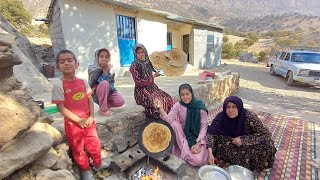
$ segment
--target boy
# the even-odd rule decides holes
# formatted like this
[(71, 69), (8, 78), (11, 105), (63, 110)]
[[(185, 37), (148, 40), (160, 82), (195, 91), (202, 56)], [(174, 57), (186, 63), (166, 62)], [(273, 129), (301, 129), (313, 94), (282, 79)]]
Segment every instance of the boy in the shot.
[(93, 161), (94, 166), (93, 170), (99, 170), (107, 167), (107, 162), (101, 162), (101, 146), (97, 134), (93, 116), (94, 114), (94, 107), (91, 95), (92, 91), (85, 81), (76, 77), (75, 72), (79, 65), (75, 56), (74, 53), (68, 50), (63, 50), (58, 53), (56, 60), (57, 69), (62, 72), (63, 76), (60, 81), (54, 84), (52, 94), (52, 103), (55, 103), (60, 113), (64, 115), (64, 123), (66, 138), (71, 149), (73, 158), (80, 168), (82, 179), (87, 180), (95, 179), (89, 164), (89, 159), (84, 150), (84, 146), (89, 153)]

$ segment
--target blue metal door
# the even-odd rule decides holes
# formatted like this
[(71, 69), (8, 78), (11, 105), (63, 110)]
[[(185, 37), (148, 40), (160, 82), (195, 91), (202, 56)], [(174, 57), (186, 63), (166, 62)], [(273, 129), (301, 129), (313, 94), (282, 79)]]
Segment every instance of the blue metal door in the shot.
[(118, 15), (116, 15), (117, 34), (118, 38), (118, 43), (120, 54), (120, 64), (122, 67), (126, 67), (130, 66), (134, 59), (133, 49), (136, 43), (136, 25), (135, 18), (126, 16)]

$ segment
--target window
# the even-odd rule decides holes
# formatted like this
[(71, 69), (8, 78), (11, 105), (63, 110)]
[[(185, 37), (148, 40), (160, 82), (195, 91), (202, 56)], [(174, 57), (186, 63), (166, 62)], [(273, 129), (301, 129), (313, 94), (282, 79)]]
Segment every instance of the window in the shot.
[(286, 52), (282, 52), (282, 53), (279, 59), (284, 59), (287, 53)]
[(287, 61), (290, 59), (290, 53), (287, 53), (287, 54), (284, 60)]
[(136, 39), (135, 22), (135, 18), (126, 16), (118, 15), (117, 14), (116, 19), (117, 27), (118, 37), (124, 39)]

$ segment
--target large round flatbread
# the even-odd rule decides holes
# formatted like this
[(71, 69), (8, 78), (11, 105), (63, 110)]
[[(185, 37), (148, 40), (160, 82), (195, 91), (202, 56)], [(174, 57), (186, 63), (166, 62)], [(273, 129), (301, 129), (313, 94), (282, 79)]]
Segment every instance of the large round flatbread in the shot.
[(155, 69), (156, 68), (158, 70), (162, 70), (165, 65), (166, 64), (168, 63), (168, 59), (167, 58), (163, 52), (155, 51), (157, 52), (153, 52), (150, 56), (149, 54), (149, 58), (151, 62)]
[(186, 70), (187, 65), (185, 63), (185, 65), (181, 67), (177, 67), (169, 65), (166, 65), (163, 69), (165, 75), (169, 77), (177, 77), (183, 75)]
[(169, 64), (172, 66), (178, 67), (182, 67), (186, 64), (188, 63), (187, 58), (188, 58), (187, 54), (183, 51), (179, 49), (175, 48), (171, 49), (173, 50), (168, 51), (165, 55), (171, 60)]
[(166, 126), (162, 124), (158, 123), (151, 123), (147, 126), (146, 126), (142, 134), (142, 142), (144, 146), (149, 152), (154, 153), (158, 153), (166, 149), (169, 145), (171, 138), (171, 133), (170, 129)]

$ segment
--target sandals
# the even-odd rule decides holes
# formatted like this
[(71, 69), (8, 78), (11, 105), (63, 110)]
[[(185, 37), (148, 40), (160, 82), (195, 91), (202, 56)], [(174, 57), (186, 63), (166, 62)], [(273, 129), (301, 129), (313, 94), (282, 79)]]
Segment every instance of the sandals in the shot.
[(111, 111), (110, 110), (104, 111), (99, 110), (99, 113), (98, 111), (99, 115), (104, 116), (111, 116), (115, 114)]

